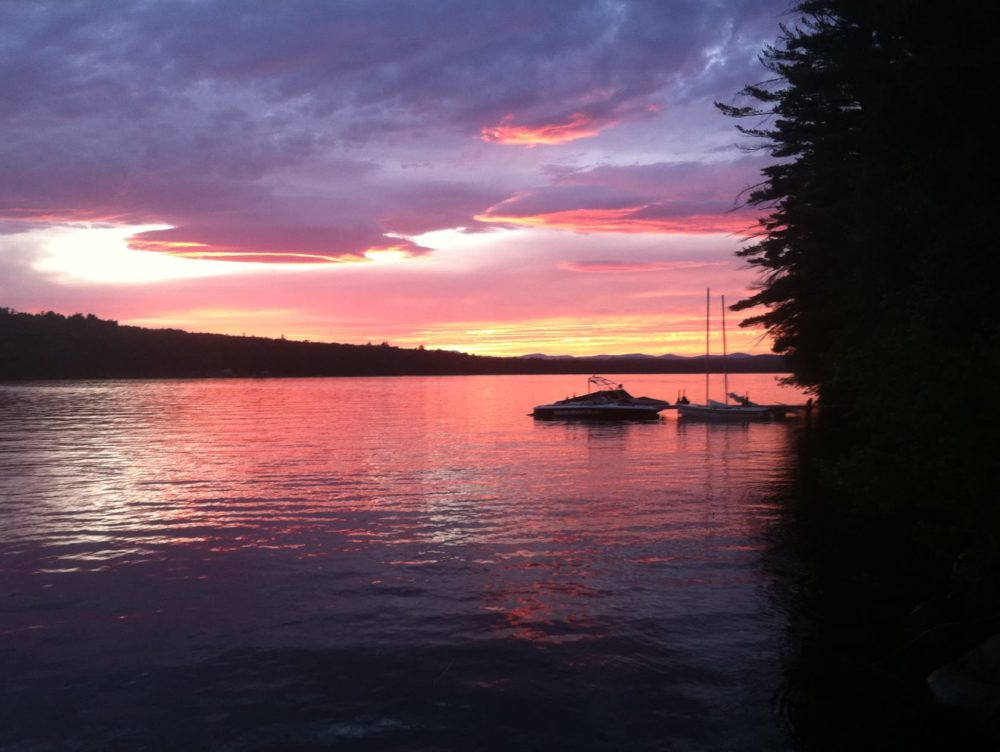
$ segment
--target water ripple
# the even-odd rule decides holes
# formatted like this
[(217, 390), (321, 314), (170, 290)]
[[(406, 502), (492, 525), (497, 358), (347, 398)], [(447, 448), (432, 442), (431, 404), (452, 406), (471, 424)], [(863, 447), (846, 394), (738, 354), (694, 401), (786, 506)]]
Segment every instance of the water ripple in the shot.
[[(770, 707), (770, 689), (780, 668), (781, 617), (767, 595), (768, 575), (760, 560), (769, 528), (781, 518), (774, 495), (787, 465), (788, 425), (684, 425), (673, 416), (648, 424), (535, 423), (523, 413), (564, 389), (564, 377), (478, 377), (474, 378), (169, 381), (0, 385), (0, 571), (8, 588), (0, 612), (0, 665), (10, 680), (0, 696), (8, 722), (0, 737), (4, 749), (267, 749), (345, 745), (346, 749), (533, 748), (530, 739), (551, 737), (556, 749), (781, 748), (787, 743)], [(672, 395), (677, 389), (643, 379), (637, 391)], [(748, 739), (746, 746), (724, 745), (727, 738)]]

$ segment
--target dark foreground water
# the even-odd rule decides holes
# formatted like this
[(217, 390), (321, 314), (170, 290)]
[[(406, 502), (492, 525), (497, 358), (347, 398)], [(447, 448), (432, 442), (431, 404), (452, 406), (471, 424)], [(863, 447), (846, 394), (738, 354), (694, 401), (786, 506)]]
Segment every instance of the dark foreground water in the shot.
[[(585, 389), (582, 376), (100, 382), (0, 386), (0, 749), (7, 750), (784, 750), (792, 747), (780, 704), (790, 615), (780, 594), (785, 575), (772, 552), (788, 475), (793, 424), (712, 425), (680, 422), (672, 412), (659, 422), (635, 424), (535, 422), (529, 407)], [(679, 387), (696, 396), (702, 379), (659, 375), (622, 377), (632, 392), (673, 399)], [(763, 400), (798, 401), (777, 389), (772, 376), (744, 376), (733, 386)]]

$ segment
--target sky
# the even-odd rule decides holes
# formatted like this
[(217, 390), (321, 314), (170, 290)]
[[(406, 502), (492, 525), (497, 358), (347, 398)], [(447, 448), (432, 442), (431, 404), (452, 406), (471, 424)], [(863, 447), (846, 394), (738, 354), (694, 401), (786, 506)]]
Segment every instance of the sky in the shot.
[[(722, 293), (729, 304), (747, 295), (757, 274), (735, 255), (754, 231), (760, 211), (741, 203), (769, 158), (740, 135), (712, 102), (738, 103), (738, 90), (768, 77), (757, 56), (791, 19), (788, 0), (407, 0), (121, 0), (0, 0), (0, 306), (28, 312), (88, 313), (138, 326), (352, 343), (377, 342), (496, 355), (697, 354), (705, 350), (705, 290), (712, 288), (712, 327), (718, 332)], [(738, 329), (739, 314), (727, 314), (729, 352), (768, 353), (771, 344), (759, 330)]]

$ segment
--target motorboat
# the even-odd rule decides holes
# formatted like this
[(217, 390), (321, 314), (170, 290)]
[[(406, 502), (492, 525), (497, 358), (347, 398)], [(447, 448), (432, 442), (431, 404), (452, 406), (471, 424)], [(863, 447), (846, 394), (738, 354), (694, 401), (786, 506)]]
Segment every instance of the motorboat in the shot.
[(668, 401), (647, 397), (634, 397), (621, 385), (603, 377), (594, 375), (587, 379), (588, 392), (583, 395), (571, 397), (548, 404), (534, 406), (532, 416), (539, 419), (572, 418), (627, 420), (648, 420), (658, 418), (659, 412), (671, 406)]

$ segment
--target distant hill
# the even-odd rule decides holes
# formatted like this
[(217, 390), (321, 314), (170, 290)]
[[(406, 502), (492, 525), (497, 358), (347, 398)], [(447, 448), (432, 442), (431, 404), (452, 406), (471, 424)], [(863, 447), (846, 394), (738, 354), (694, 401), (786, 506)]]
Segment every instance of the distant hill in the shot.
[[(0, 379), (162, 378), (280, 376), (352, 376), (590, 373), (702, 373), (705, 369), (705, 357), (685, 358), (678, 356), (596, 356), (581, 358), (537, 354), (518, 358), (486, 357), (451, 351), (397, 348), (386, 343), (378, 345), (356, 345), (292, 341), (270, 338), (193, 333), (172, 329), (145, 329), (81, 314), (66, 316), (52, 312), (31, 315), (0, 307)], [(730, 372), (787, 372), (782, 357), (774, 355), (744, 356), (728, 361)], [(710, 370), (721, 370), (721, 357), (709, 359)]]

